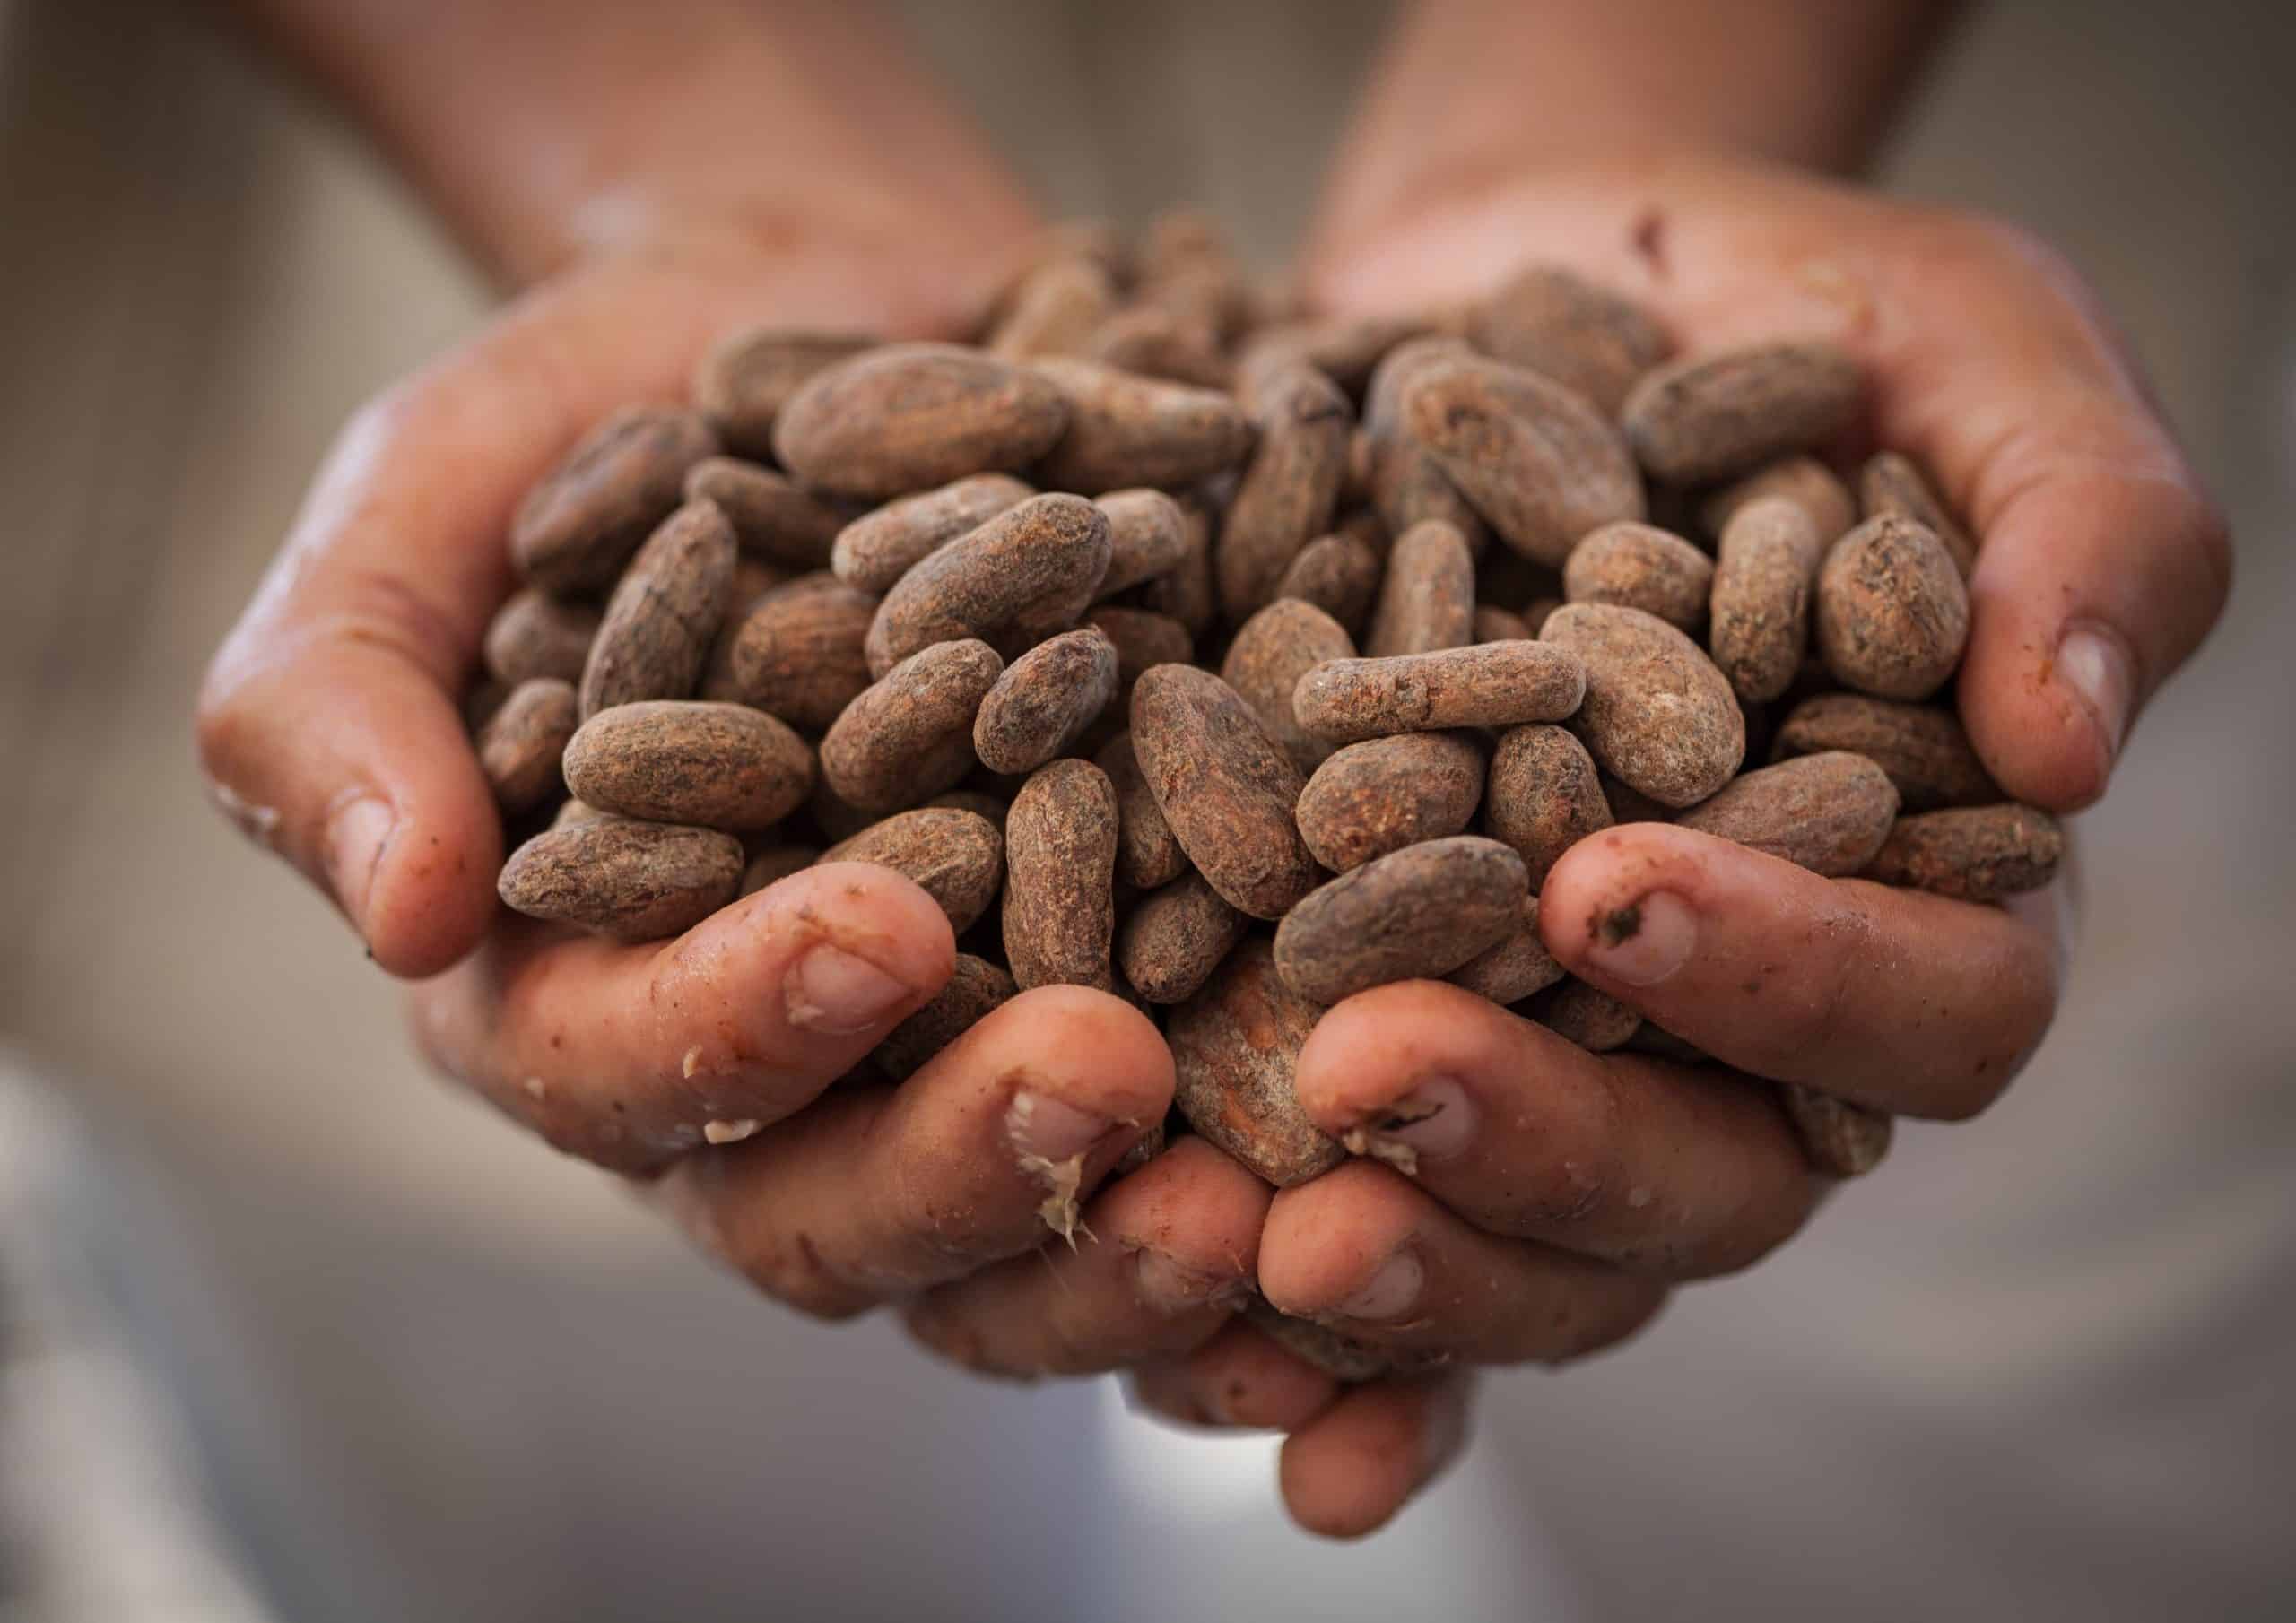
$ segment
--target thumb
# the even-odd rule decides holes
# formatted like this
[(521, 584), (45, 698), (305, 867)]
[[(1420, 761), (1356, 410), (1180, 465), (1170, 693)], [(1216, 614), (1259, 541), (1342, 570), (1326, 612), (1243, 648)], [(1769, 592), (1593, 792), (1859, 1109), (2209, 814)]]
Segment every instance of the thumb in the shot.
[(461, 481), (409, 480), (401, 473), (449, 423), (439, 421), (438, 393), (419, 386), (365, 410), (343, 436), (291, 535), (248, 609), (213, 663), (200, 699), (196, 737), (215, 801), (252, 838), (291, 864), (335, 901), (384, 968), (404, 976), (433, 974), (467, 952), (491, 917), (502, 844), (498, 812), (465, 733), (457, 698), (483, 633), (485, 613), (509, 589), (509, 567), (500, 545), (452, 546)]

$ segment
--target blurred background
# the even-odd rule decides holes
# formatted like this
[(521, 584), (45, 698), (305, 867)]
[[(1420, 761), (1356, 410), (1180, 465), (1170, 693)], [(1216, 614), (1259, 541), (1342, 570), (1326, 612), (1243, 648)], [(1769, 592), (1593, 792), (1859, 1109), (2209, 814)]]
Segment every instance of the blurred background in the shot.
[[(2017, 0), (1978, 9), (1926, 87), (1883, 177), (1892, 188), (2017, 215), (2058, 241), (2101, 288), (2234, 523), (2240, 569), (2231, 612), (2198, 662), (2144, 718), (2109, 804), (2083, 819), (2087, 930), (2058, 1028), (2027, 1079), (1974, 1129), (1904, 1131), (1892, 1164), (1752, 1277), (1686, 1295), (1643, 1340), (1585, 1370), (1488, 1382), (1481, 1442), (1449, 1483), (1370, 1545), (1333, 1550), (1288, 1533), (1272, 1508), (1273, 1446), (1166, 1438), (1124, 1415), (1107, 1385), (981, 1390), (924, 1364), (881, 1322), (833, 1332), (795, 1324), (715, 1275), (612, 1187), (428, 1079), (401, 1038), (396, 997), (322, 907), (207, 810), (187, 723), (201, 666), (250, 591), (329, 438), (357, 402), (483, 320), (487, 291), (369, 155), (197, 15), (133, 0), (0, 2), (0, 492), (7, 526), (0, 664), (0, 1619), (532, 1619), (817, 1615), (791, 1552), (848, 1562), (837, 1616), (1167, 1618), (1275, 1604), (1331, 1617), (1796, 1615), (1854, 1600), (1858, 1616), (2287, 1617), (2296, 1345), (2296, 225), (2285, 167), (2296, 143), (2296, 7), (2238, 0)], [(1363, 0), (1096, 5), (1052, 0), (898, 7), (1054, 210), (1135, 221), (1170, 200), (1200, 199), (1271, 265), (1292, 242), (1385, 8)], [(888, 1461), (871, 1422), (891, 1393), (935, 1405), (935, 1449)], [(1067, 1527), (1084, 1501), (1122, 1506), (1124, 1536)]]

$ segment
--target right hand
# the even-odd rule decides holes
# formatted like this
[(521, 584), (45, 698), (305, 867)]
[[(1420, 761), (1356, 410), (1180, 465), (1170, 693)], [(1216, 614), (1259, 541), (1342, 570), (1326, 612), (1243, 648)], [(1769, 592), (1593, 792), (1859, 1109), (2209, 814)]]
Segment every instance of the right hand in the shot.
[[(1035, 1249), (1169, 1107), (1172, 1063), (1152, 1025), (1114, 997), (1051, 987), (1016, 998), (900, 1088), (830, 1087), (946, 979), (955, 950), (947, 920), (920, 889), (885, 870), (844, 864), (808, 870), (727, 907), (672, 942), (625, 946), (535, 924), (497, 906), (501, 828), (457, 703), (490, 617), (514, 586), (505, 536), (518, 497), (593, 422), (621, 404), (677, 398), (701, 349), (725, 329), (762, 319), (925, 335), (953, 328), (971, 293), (953, 270), (910, 273), (914, 258), (878, 244), (810, 245), (784, 221), (746, 223), (583, 264), (523, 297), (479, 337), (358, 412), (329, 457), (281, 555), (211, 669), (197, 718), (200, 751), (218, 803), (252, 838), (297, 867), (336, 904), (384, 969), (413, 978), (413, 1021), (438, 1065), (553, 1144), (653, 1186), (660, 1200), (770, 1295), (813, 1315), (843, 1315)], [(1126, 1201), (1153, 1229), (1122, 1258), (1127, 1271), (1159, 1254), (1175, 1313), (1160, 1334), (1200, 1339), (1223, 1320), (1238, 1268), (1248, 1270), (1265, 1201), (1239, 1172), (1187, 1155), (1126, 1184)]]

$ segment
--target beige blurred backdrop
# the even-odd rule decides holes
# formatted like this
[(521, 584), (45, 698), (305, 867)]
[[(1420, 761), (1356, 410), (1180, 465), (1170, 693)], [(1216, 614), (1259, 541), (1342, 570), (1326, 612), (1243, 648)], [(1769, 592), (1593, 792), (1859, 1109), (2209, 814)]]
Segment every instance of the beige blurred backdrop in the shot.
[[(500, 1484), (590, 1470), (563, 1410), (605, 1401), (607, 1373), (552, 1374), (547, 1400), (488, 1360), (646, 1358), (650, 1337), (726, 1331), (749, 1313), (600, 1178), (530, 1142), (421, 1073), (401, 1037), (396, 996), (325, 907), (208, 812), (192, 764), (187, 719), (202, 664), (248, 594), (330, 437), (359, 400), (483, 321), (489, 297), (392, 179), (323, 114), (172, 8), (116, 0), (15, 0), (0, 8), (0, 484), (7, 534), (0, 621), (0, 1035), (148, 1176), (179, 1259), (154, 1341), (183, 1337), (194, 1388), (288, 1414), (303, 1442), (237, 1461), (248, 1481), (331, 1461), (345, 1519), (383, 1528), (357, 1548), (258, 1552), (319, 1594), (326, 1561), (439, 1572), (440, 1593), (495, 1595), (483, 1616), (592, 1616), (560, 1577), (460, 1579), (490, 1559), (473, 1525)], [(2083, 820), (2088, 927), (2059, 1029), (2011, 1099), (1971, 1129), (1909, 1131), (1892, 1164), (1754, 1277), (1694, 1293), (1631, 1351), (1580, 1374), (1499, 1382), (1536, 1393), (1498, 1417), (1529, 1438), (1518, 1475), (1596, 1615), (1639, 1616), (1687, 1600), (1640, 1537), (1662, 1515), (1691, 1574), (1741, 1534), (1697, 1508), (1726, 1455), (1735, 1492), (1780, 1498), (1859, 1482), (1857, 1413), (1918, 1432), (1917, 1479), (2000, 1467), (1956, 1488), (1997, 1533), (1954, 1541), (1996, 1599), (2038, 1547), (2139, 1598), (2147, 1582), (2097, 1529), (2198, 1539), (2179, 1519), (2204, 1488), (2276, 1492), (2263, 1454), (2219, 1445), (2228, 1403), (2290, 1435), (2284, 1376), (2296, 1271), (2296, 1050), (2288, 981), (2296, 965), (2296, 666), (2287, 627), (2296, 592), (2296, 225), (2285, 167), (2296, 143), (2296, 7), (2238, 0), (2014, 0), (1979, 10), (1920, 97), (1886, 184), (2023, 218), (2064, 245), (2104, 292), (2236, 525), (2240, 571), (2233, 610), (2198, 664), (2142, 721), (2109, 804)], [(1270, 264), (1292, 241), (1384, 8), (1361, 1), (914, 4), (918, 35), (1057, 209), (1135, 220), (1167, 200), (1201, 199)], [(2250, 1573), (2274, 1532), (2268, 1498), (2205, 1529), (2227, 1571)], [(1801, 1414), (1836, 1435), (1771, 1472), (1747, 1428)], [(2065, 1452), (2031, 1418), (2083, 1403), (2119, 1418)], [(212, 1322), (252, 1324), (279, 1357), (257, 1384), (239, 1367)], [(482, 1350), (472, 1314), (547, 1319), (526, 1350)], [(1879, 1590), (1953, 1581), (1877, 1543), (1869, 1576)], [(453, 1395), (474, 1366), (526, 1403), (512, 1414)], [(2083, 1513), (2029, 1526), (2029, 1497), (2071, 1483)], [(866, 1368), (912, 1380), (889, 1338), (859, 1332)], [(1632, 1445), (1638, 1421), (1659, 1440), (1642, 1465), (1584, 1462)], [(1709, 1386), (1737, 1411), (1710, 1422), (1695, 1393)]]

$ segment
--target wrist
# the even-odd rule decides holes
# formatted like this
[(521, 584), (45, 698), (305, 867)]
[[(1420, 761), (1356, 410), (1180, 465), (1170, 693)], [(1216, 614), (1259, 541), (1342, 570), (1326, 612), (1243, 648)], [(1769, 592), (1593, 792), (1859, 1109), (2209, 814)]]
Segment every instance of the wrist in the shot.
[(854, 0), (654, 0), (641, 7), (609, 0), (230, 0), (254, 26), (341, 100), (466, 246), (504, 284), (516, 289), (596, 259), (745, 239), (758, 256), (840, 257), (900, 252), (961, 271), (1034, 226), (1034, 212), (984, 140), (941, 93), (871, 6)]
[(571, 276), (609, 267), (678, 272), (706, 286), (743, 286), (770, 295), (777, 319), (795, 325), (846, 327), (892, 336), (935, 336), (970, 331), (1027, 254), (1042, 228), (1036, 215), (1024, 208), (994, 220), (952, 221), (936, 215), (927, 201), (905, 208), (825, 208), (769, 193), (710, 195), (629, 190), (601, 194), (572, 210), (542, 275)]
[(1346, 144), (1309, 256), (1311, 265), (1344, 263), (1433, 221), (1463, 219), (1497, 197), (1521, 197), (1596, 176), (1622, 185), (1680, 166), (1746, 165), (1841, 174), (1869, 161), (1906, 91), (1956, 9), (1951, 0), (1886, 0), (1855, 7), (1818, 0), (1749, 0), (1722, 7), (1703, 0), (1609, 0), (1598, 8), (1541, 0), (1415, 0), (1389, 45)]

